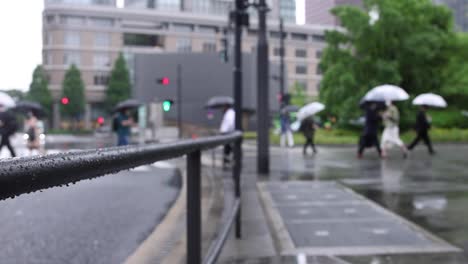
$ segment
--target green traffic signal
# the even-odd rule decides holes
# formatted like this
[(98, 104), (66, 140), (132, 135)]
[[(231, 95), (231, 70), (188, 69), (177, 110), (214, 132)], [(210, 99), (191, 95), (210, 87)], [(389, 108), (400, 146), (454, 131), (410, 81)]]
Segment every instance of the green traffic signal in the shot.
[(162, 104), (163, 111), (166, 112), (170, 111), (172, 104), (173, 103), (169, 100), (165, 100)]

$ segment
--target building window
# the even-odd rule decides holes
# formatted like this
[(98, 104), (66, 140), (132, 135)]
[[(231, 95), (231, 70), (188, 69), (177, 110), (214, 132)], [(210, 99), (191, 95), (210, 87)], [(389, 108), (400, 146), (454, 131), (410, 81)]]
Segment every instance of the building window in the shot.
[(43, 64), (45, 65), (49, 65), (53, 64), (53, 57), (51, 52), (44, 52), (43, 55)]
[(305, 65), (296, 65), (296, 74), (307, 74), (307, 66)]
[(79, 32), (65, 32), (65, 36), (64, 42), (66, 46), (71, 46), (76, 47), (80, 46), (80, 36)]
[(171, 29), (176, 32), (192, 32), (193, 30), (193, 25), (189, 24), (175, 23), (173, 23)]
[(178, 38), (176, 44), (176, 50), (179, 52), (191, 52), (192, 50), (191, 43), (191, 39), (187, 38)]
[(213, 26), (199, 26), (198, 28), (198, 32), (206, 34), (216, 34), (218, 32), (218, 28)]
[(322, 51), (316, 51), (316, 58), (320, 59), (322, 56)]
[(203, 42), (203, 52), (216, 52), (217, 49), (216, 44), (217, 43), (210, 43), (205, 42), (204, 44)]
[[(276, 31), (272, 31), (270, 32), (270, 36), (271, 38), (275, 38), (279, 39), (281, 35), (280, 32)], [(283, 33), (283, 38), (286, 38), (287, 34), (288, 33)]]
[(102, 85), (107, 86), (109, 82), (109, 76), (106, 74), (98, 74), (94, 76), (94, 85)]
[(51, 32), (45, 32), (44, 39), (45, 45), (53, 45), (53, 33)]
[(85, 24), (85, 18), (80, 16), (70, 16), (64, 15), (60, 17), (61, 21), (62, 24), (72, 26), (81, 26)]
[(98, 68), (106, 67), (110, 67), (110, 57), (108, 53), (95, 53), (93, 59), (93, 63), (94, 67), (100, 67)]
[(114, 21), (113, 19), (105, 18), (92, 18), (90, 19), (91, 25), (98, 27), (113, 27), (114, 23)]
[(325, 41), (325, 37), (324, 35), (320, 35), (314, 34), (313, 36), (312, 34), (312, 39), (315, 41), (319, 42), (323, 42)]
[(296, 57), (301, 58), (306, 58), (307, 56), (307, 50), (305, 49), (296, 49), (295, 54)]
[[(277, 57), (281, 56), (281, 48), (279, 47), (275, 47), (273, 50), (273, 55), (275, 56), (279, 56)], [(284, 56), (286, 56), (286, 49), (284, 49)]]
[(53, 15), (48, 15), (47, 14), (46, 19), (47, 24), (53, 24), (55, 21), (55, 16)]
[(258, 30), (252, 29), (248, 29), (247, 34), (249, 36), (256, 37), (258, 33)]
[(94, 43), (96, 47), (108, 47), (110, 46), (111, 38), (109, 33), (96, 33), (95, 36)]
[(69, 66), (73, 64), (78, 65), (76, 66), (80, 65), (81, 60), (79, 52), (72, 51), (68, 51), (64, 53), (63, 62), (64, 65)]
[(306, 34), (292, 33), (291, 38), (294, 40), (303, 41), (307, 41), (307, 36)]

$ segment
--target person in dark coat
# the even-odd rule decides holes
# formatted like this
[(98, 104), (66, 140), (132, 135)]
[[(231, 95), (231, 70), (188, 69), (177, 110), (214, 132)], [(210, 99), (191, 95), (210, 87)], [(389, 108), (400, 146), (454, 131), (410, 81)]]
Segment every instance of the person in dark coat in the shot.
[(8, 111), (6, 109), (3, 105), (0, 105), (0, 136), (1, 134), (0, 151), (5, 145), (8, 149), (12, 157), (16, 157), (16, 155), (15, 151), (10, 142), (10, 136), (14, 134), (15, 133), (17, 129), (17, 125), (16, 118)]
[(430, 138), (428, 132), (431, 127), (430, 120), (430, 116), (429, 118), (426, 112), (427, 112), (428, 107), (423, 105), (420, 109), (419, 113), (417, 115), (415, 128), (417, 133), (417, 136), (408, 147), (408, 150), (412, 150), (418, 143), (421, 139), (422, 139), (427, 146), (430, 154), (435, 154), (435, 151), (433, 149)]
[(300, 127), (299, 129), (305, 137), (306, 141), (303, 147), (303, 155), (307, 155), (307, 147), (310, 145), (314, 153), (318, 153), (317, 152), (314, 142), (314, 138), (316, 127), (316, 125), (312, 117), (308, 117), (301, 121)]
[(379, 142), (378, 137), (378, 133), (379, 123), (381, 118), (378, 112), (377, 105), (376, 103), (372, 103), (366, 107), (366, 114), (365, 119), (366, 117), (365, 126), (363, 132), (360, 139), (358, 153), (358, 158), (362, 158), (363, 153), (365, 148), (375, 146), (377, 150), (380, 157), (382, 157), (382, 153)]

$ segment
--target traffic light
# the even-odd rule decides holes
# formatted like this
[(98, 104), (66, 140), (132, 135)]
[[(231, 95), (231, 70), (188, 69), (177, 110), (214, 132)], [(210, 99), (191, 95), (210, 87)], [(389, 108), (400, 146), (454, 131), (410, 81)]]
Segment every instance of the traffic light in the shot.
[(170, 79), (167, 77), (163, 77), (161, 78), (160, 78), (156, 81), (160, 84), (166, 86), (170, 84)]
[(226, 37), (225, 37), (221, 39), (221, 42), (222, 48), (219, 54), (222, 62), (227, 63), (229, 60), (229, 48), (228, 41)]
[(103, 117), (99, 117), (97, 118), (97, 122), (99, 125), (103, 125), (105, 121)]
[(64, 105), (68, 105), (69, 103), (69, 98), (68, 97), (65, 97), (61, 98), (61, 104)]
[(164, 112), (166, 112), (170, 111), (171, 108), (174, 102), (172, 101), (174, 100), (167, 99), (163, 101), (162, 106)]

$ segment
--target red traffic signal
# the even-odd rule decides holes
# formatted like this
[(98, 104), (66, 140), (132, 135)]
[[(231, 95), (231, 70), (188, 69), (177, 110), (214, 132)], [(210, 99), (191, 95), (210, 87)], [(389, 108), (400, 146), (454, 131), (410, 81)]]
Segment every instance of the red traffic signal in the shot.
[(97, 118), (97, 122), (99, 125), (103, 125), (105, 120), (104, 119), (103, 117), (99, 117)]
[(165, 86), (170, 84), (170, 79), (167, 77), (163, 77), (159, 79), (158, 78), (158, 83), (162, 85), (166, 85)]
[(69, 104), (69, 99), (67, 97), (63, 97), (62, 99), (61, 97), (61, 102), (64, 106), (65, 105)]

